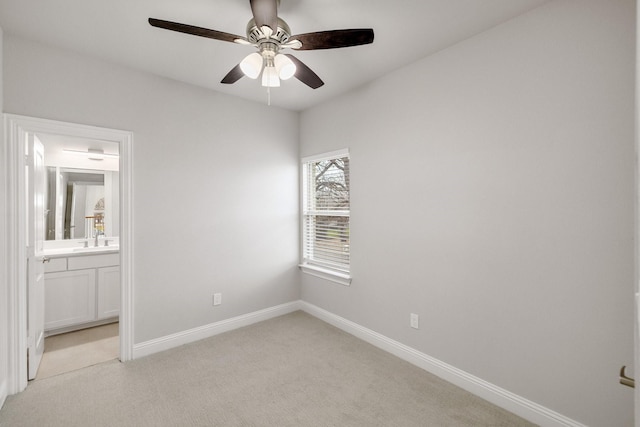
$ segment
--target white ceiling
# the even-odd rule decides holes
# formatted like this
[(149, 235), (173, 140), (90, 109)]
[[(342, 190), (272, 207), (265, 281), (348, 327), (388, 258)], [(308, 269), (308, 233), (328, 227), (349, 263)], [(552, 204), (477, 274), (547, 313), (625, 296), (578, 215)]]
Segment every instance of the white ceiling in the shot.
[[(239, 97), (265, 103), (268, 96), (259, 81), (243, 78), (232, 86), (218, 83), (241, 60), (254, 48), (174, 32), (151, 27), (146, 20), (151, 17), (208, 28), (244, 36), (246, 24), (252, 16), (248, 0), (68, 0), (45, 1), (0, 0), (0, 24), (5, 34), (18, 36), (67, 49)], [(271, 89), (271, 104), (293, 110), (302, 110), (353, 89), (381, 76), (510, 19), (548, 1), (541, 0), (351, 0), (347, 2), (331, 0), (281, 0), (278, 15), (290, 25), (293, 34), (335, 29), (358, 28), (374, 28), (375, 39), (372, 45), (330, 50), (292, 52), (318, 74), (325, 82), (324, 87), (314, 90), (294, 79), (283, 82), (281, 87)]]

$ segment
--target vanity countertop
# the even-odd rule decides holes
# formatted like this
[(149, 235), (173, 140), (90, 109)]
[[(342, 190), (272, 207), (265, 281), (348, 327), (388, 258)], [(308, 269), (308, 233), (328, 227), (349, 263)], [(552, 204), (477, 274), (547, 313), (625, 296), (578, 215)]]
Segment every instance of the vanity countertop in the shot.
[(57, 248), (45, 249), (41, 255), (51, 258), (74, 257), (78, 256), (97, 255), (110, 254), (119, 252), (119, 246), (102, 246), (98, 247), (90, 247), (86, 248), (80, 247), (73, 247)]

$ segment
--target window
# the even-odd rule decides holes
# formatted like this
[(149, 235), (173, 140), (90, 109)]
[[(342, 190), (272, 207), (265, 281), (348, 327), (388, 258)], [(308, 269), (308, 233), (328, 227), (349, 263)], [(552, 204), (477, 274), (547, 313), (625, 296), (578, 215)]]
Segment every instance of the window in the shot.
[(350, 211), (349, 164), (349, 154), (347, 149), (316, 156), (302, 158), (303, 218), (303, 231), (302, 236), (303, 262), (301, 266), (305, 272), (344, 284), (350, 284), (350, 244), (349, 239)]

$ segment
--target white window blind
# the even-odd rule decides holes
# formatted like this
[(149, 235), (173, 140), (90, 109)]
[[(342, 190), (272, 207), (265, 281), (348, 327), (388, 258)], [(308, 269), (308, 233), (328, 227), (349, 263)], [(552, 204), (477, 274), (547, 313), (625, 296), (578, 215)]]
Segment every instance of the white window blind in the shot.
[(303, 159), (303, 264), (317, 266), (341, 274), (348, 274), (350, 269), (350, 254), (349, 233), (350, 211), (349, 164), (349, 155), (347, 150)]

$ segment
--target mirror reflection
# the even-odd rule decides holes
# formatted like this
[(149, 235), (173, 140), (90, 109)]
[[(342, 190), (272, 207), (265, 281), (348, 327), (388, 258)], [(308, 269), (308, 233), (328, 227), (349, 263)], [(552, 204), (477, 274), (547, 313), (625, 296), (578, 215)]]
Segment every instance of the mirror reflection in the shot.
[(46, 225), (45, 235), (47, 240), (56, 240), (93, 238), (97, 235), (110, 237), (118, 234), (119, 222), (118, 172), (111, 171), (68, 168), (53, 166), (47, 166)]

